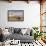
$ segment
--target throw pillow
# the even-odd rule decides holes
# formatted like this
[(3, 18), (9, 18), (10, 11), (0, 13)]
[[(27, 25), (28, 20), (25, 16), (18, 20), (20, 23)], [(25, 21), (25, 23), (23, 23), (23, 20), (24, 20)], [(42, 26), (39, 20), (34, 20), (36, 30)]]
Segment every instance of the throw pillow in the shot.
[(30, 28), (27, 28), (27, 30), (25, 34), (26, 35), (30, 35)]
[(13, 35), (14, 31), (14, 27), (9, 27), (8, 32), (12, 33)]
[(27, 29), (21, 29), (21, 33), (24, 35), (27, 31)]
[(14, 33), (18, 33), (22, 30), (19, 28), (15, 28), (14, 31)]

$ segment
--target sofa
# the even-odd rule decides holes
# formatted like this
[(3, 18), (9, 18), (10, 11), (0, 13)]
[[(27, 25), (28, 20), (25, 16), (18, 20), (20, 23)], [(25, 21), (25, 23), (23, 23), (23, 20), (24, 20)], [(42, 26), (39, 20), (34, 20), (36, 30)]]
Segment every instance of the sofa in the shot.
[(30, 43), (34, 41), (34, 38), (32, 34), (33, 31), (31, 29), (27, 28), (16, 28), (10, 27), (9, 29), (8, 27), (8, 32), (10, 32), (10, 35), (4, 38), (7, 39), (14, 40), (12, 39), (16, 40), (20, 40), (21, 43)]

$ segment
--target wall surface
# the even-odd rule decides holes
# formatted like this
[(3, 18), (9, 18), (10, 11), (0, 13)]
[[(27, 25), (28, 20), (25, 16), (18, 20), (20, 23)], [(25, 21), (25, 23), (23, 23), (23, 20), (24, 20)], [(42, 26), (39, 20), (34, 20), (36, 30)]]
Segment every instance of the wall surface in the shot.
[[(27, 3), (23, 1), (24, 2), (18, 1), (14, 2), (14, 0), (12, 3), (4, 2), (6, 1), (2, 2), (4, 1), (0, 1), (0, 26), (3, 27), (23, 27), (21, 28), (26, 27), (26, 28), (29, 27), (31, 28), (33, 26), (40, 26), (40, 5), (36, 0), (35, 2), (31, 1), (28, 5)], [(8, 15), (8, 10), (24, 10), (24, 21), (22, 22), (23, 21), (18, 22), (14, 21), (16, 22), (8, 22), (8, 17), (7, 19)]]

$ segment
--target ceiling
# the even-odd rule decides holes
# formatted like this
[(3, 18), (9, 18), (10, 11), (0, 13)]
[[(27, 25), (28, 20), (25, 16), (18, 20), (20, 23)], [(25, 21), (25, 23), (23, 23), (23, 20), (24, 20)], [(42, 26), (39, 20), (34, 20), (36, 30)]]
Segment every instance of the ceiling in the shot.
[[(13, 0), (16, 1), (30, 1), (28, 0)], [(29, 0), (32, 1), (40, 1), (38, 0)], [(10, 1), (8, 0), (0, 0), (3, 1)]]
[(8, 2), (15, 1), (27, 1), (27, 3), (30, 1), (37, 1), (42, 2), (42, 0), (0, 0), (1, 1), (10, 1)]

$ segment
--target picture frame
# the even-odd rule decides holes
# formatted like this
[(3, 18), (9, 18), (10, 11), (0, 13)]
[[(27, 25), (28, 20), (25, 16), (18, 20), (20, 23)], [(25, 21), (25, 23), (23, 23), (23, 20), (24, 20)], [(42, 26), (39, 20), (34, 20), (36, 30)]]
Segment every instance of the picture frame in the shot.
[(24, 21), (24, 10), (8, 10), (8, 21)]

